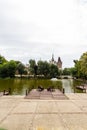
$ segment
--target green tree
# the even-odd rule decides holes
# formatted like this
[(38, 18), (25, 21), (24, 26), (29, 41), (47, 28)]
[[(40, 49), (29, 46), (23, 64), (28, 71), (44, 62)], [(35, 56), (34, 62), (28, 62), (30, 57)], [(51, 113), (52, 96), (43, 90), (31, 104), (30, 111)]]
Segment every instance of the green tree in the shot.
[(6, 64), (8, 63), (4, 64), (1, 66), (0, 67), (0, 77), (4, 78), (9, 77), (8, 70), (8, 64)]
[(8, 65), (8, 74), (10, 78), (15, 77), (16, 66), (16, 62), (13, 60), (12, 60), (7, 63)]
[(80, 63), (80, 70), (83, 78), (87, 79), (87, 52), (83, 53), (83, 54), (80, 59), (79, 61)]
[(38, 64), (38, 74), (41, 75), (45, 75), (43, 76), (48, 77), (49, 73), (49, 63), (47, 61), (43, 61), (39, 60), (37, 64)]
[(71, 73), (73, 77), (80, 78), (82, 77), (81, 69), (81, 65), (79, 60), (74, 60), (75, 65), (73, 66), (75, 67), (71, 68)]
[(50, 71), (49, 68), (49, 63), (46, 61), (44, 61), (43, 64), (43, 75), (46, 77), (48, 77)]
[(35, 71), (36, 61), (32, 59), (29, 60), (29, 66), (30, 64), (29, 68), (30, 74), (35, 74)]
[(6, 63), (7, 61), (4, 57), (0, 55), (0, 65)]
[(16, 70), (18, 70), (18, 71), (21, 76), (21, 78), (23, 74), (25, 69), (25, 65), (20, 62), (21, 63), (17, 64)]
[(34, 67), (34, 74), (37, 75), (38, 67), (36, 64)]
[(70, 68), (64, 68), (62, 73), (64, 74), (62, 75), (70, 75), (71, 73)]
[(80, 78), (87, 79), (87, 52), (85, 53), (83, 53), (79, 60), (74, 60), (75, 66), (74, 65), (75, 69), (74, 67), (75, 72), (75, 76), (76, 78)]
[(0, 77), (4, 78), (9, 77), (11, 78), (15, 76), (16, 65), (15, 61), (12, 60), (0, 66)]
[(50, 77), (53, 78), (57, 77), (59, 74), (59, 72), (57, 66), (53, 64), (51, 64), (50, 67)]
[(73, 68), (70, 68), (70, 72), (73, 78), (76, 77), (77, 77), (77, 69), (75, 67), (71, 67)]
[(38, 67), (38, 74), (41, 75), (43, 74), (43, 61), (39, 60), (37, 63)]

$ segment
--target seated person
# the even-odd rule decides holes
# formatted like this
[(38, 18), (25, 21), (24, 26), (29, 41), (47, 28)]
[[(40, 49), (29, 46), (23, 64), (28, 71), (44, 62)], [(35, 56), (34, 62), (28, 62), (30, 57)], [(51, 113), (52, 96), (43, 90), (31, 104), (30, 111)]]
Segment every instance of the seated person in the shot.
[(45, 90), (44, 89), (41, 85), (39, 87), (38, 85), (38, 90), (41, 91)]
[(50, 92), (54, 91), (54, 87), (52, 86), (51, 86), (47, 88), (47, 91), (51, 91)]

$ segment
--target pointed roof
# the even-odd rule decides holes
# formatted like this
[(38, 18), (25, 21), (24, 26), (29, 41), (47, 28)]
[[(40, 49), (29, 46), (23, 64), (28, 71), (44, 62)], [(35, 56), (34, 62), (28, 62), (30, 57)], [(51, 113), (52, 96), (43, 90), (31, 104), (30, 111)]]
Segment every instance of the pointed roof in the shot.
[(62, 63), (61, 59), (62, 58), (58, 57), (58, 63), (61, 62)]
[(54, 54), (52, 54), (52, 61), (54, 61)]

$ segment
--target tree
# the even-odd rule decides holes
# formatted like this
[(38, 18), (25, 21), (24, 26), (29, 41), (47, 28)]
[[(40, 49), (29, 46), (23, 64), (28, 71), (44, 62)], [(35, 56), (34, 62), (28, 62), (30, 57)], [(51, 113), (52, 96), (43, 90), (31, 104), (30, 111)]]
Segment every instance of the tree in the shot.
[(16, 62), (12, 60), (8, 62), (8, 74), (10, 78), (11, 78), (15, 76), (16, 66)]
[(9, 77), (8, 70), (8, 64), (6, 64), (8, 63), (4, 64), (1, 66), (0, 67), (0, 77), (4, 78)]
[(29, 70), (31, 74), (35, 74), (36, 73), (36, 69), (38, 68), (35, 68), (36, 64), (35, 60), (31, 59), (29, 61), (29, 66), (30, 64)]
[(38, 66), (36, 64), (34, 67), (34, 74), (37, 75)]
[(78, 78), (80, 78), (87, 79), (87, 52), (85, 53), (83, 53), (79, 60), (74, 60), (75, 66), (76, 75), (74, 75)]
[(18, 70), (18, 71), (22, 78), (22, 75), (24, 72), (25, 67), (24, 64), (22, 64), (21, 62), (17, 65), (16, 70)]
[(7, 61), (4, 57), (0, 55), (0, 64), (8, 63), (7, 62)]
[(48, 77), (49, 73), (49, 63), (46, 61), (40, 61), (42, 60), (38, 61), (37, 65), (38, 63), (38, 74), (41, 75), (45, 75), (43, 76)]
[(44, 61), (43, 64), (43, 75), (46, 77), (48, 77), (50, 71), (49, 68), (49, 63), (46, 61)]
[(38, 74), (41, 75), (43, 74), (43, 68), (44, 64), (43, 66), (43, 61), (40, 60), (37, 62), (38, 66)]
[(82, 77), (81, 68), (80, 60), (74, 60), (75, 65), (74, 66), (71, 70), (72, 76), (77, 78), (81, 78)]
[(70, 68), (70, 70), (72, 77), (77, 77), (77, 69), (75, 67), (71, 67), (73, 68)]
[(83, 78), (87, 79), (87, 51), (85, 54), (84, 52), (79, 61), (80, 63), (80, 70), (82, 74)]
[(53, 64), (51, 64), (50, 67), (50, 77), (52, 78), (56, 78), (59, 74), (59, 72), (57, 66)]
[(64, 68), (63, 71), (63, 75), (70, 75), (71, 73), (70, 72), (70, 68)]

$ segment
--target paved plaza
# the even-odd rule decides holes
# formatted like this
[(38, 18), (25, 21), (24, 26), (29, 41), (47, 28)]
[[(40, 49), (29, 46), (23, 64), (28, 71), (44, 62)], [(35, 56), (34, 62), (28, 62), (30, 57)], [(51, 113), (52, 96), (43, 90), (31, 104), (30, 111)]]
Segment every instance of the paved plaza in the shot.
[(71, 94), (66, 94), (67, 98), (68, 96), (68, 100), (51, 100), (25, 99), (25, 96), (0, 96), (0, 128), (2, 128), (6, 130), (87, 130), (87, 93), (79, 94), (70, 93)]

